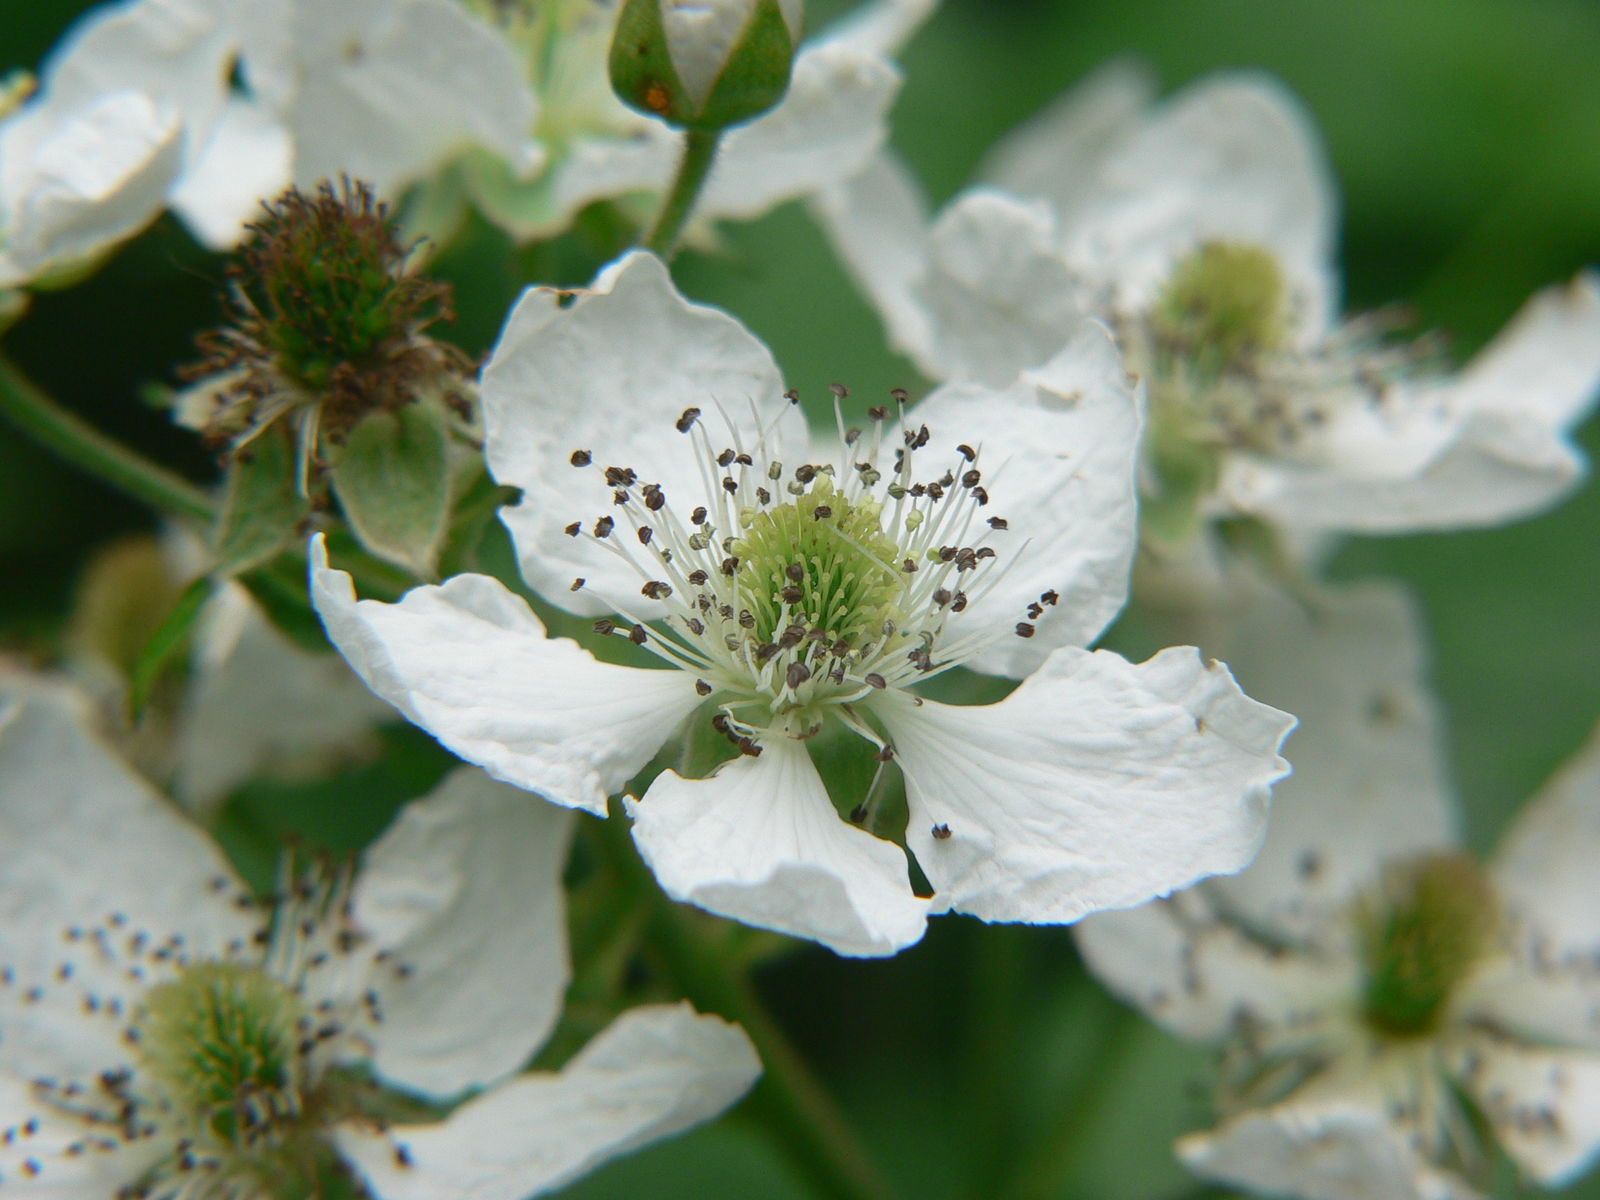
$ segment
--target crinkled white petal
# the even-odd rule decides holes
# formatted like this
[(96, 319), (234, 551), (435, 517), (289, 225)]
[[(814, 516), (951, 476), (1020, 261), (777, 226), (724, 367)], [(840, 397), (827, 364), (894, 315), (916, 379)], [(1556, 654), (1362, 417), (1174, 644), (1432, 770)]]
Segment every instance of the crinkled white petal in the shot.
[(1501, 842), (1493, 864), (1494, 877), (1502, 898), (1523, 926), (1525, 934), (1545, 959), (1592, 959), (1600, 947), (1600, 821), (1600, 730), (1598, 726), (1580, 752), (1525, 806)]
[(1122, 307), (1142, 312), (1154, 303), (1178, 262), (1205, 242), (1218, 240), (1264, 247), (1277, 256), (1298, 307), (1296, 326), (1305, 340), (1319, 336), (1338, 304), (1330, 265), (1336, 217), (1336, 199), (1330, 171), (1314, 124), (1297, 99), (1269, 75), (1245, 72), (1208, 76), (1170, 99), (1104, 155), (1064, 241), (1073, 261), (1111, 285)]
[[(10, 980), (0, 988), (0, 1068), (24, 1077), (93, 1077), (127, 1060), (130, 1051), (121, 1038), (124, 1022), (106, 1011), (115, 997), (127, 1014), (140, 985), (128, 978), (128, 960), (92, 951), (90, 941), (69, 941), (68, 932), (116, 925), (157, 945), (176, 935), (189, 953), (218, 954), (234, 939), (248, 939), (255, 925), (213, 886), (235, 893), (240, 887), (222, 851), (160, 797), (89, 730), (86, 708), (69, 694), (41, 687), (0, 699), (0, 967), (9, 968)], [(91, 994), (101, 1001), (95, 1013), (84, 1002)], [(35, 986), (42, 991), (36, 1003), (26, 999)]]
[(181, 164), (181, 125), (175, 113), (138, 92), (118, 91), (75, 105), (39, 101), (0, 125), (0, 288), (21, 285), (57, 266), (70, 266), (135, 233), (160, 213)]
[(193, 810), (212, 809), (241, 784), (261, 773), (296, 774), (360, 756), (371, 740), (371, 730), (391, 713), (336, 655), (306, 652), (273, 627), (242, 587), (229, 583), (217, 591), (202, 614), (196, 636), (192, 679), (178, 723), (174, 791)]
[[(952, 635), (985, 635), (992, 639), (967, 662), (977, 670), (1018, 678), (1030, 672), (1060, 645), (1083, 645), (1094, 640), (1125, 604), (1136, 537), (1136, 470), (1143, 404), (1143, 389), (1126, 374), (1112, 339), (1101, 326), (1084, 321), (1065, 348), (1039, 370), (1026, 372), (1004, 391), (955, 382), (938, 389), (909, 415), (947, 446), (962, 442), (975, 448), (990, 504), (977, 510), (977, 525), (993, 516), (1006, 520), (1010, 528), (986, 533), (985, 543), (997, 549), (995, 581), (951, 625)], [(1026, 610), (1052, 588), (1061, 599), (1033, 619)], [(1036, 625), (1034, 637), (1018, 637), (1015, 626), (1025, 621)]]
[(957, 707), (886, 692), (873, 701), (905, 775), (910, 813), (906, 838), (943, 906), (991, 921), (1066, 923), (1099, 909), (1129, 907), (1211, 875), (1238, 871), (1252, 859), (1264, 834), (1269, 786), (1289, 769), (1276, 752), (1294, 719), (1244, 696), (1224, 667), (1189, 648), (1170, 649), (1137, 666), (1112, 653), (1060, 648), (1006, 699), (993, 705)]
[(922, 372), (936, 379), (944, 373), (929, 313), (914, 287), (927, 269), (929, 215), (926, 200), (907, 163), (886, 148), (859, 173), (821, 190), (813, 199), (813, 211), (846, 269), (880, 313), (893, 347), (912, 358)]
[(1221, 490), (1236, 507), (1297, 527), (1376, 533), (1458, 528), (1502, 523), (1543, 510), (1569, 492), (1585, 469), (1569, 431), (1600, 395), (1600, 286), (1588, 271), (1567, 287), (1546, 289), (1535, 296), (1501, 334), (1458, 375), (1401, 384), (1378, 406), (1359, 402), (1332, 406), (1326, 426), (1309, 435), (1295, 458), (1235, 455), (1225, 461)]
[(1580, 1048), (1600, 1052), (1600, 974), (1591, 944), (1583, 955), (1566, 962), (1556, 962), (1550, 948), (1534, 942), (1532, 946), (1518, 945), (1515, 952), (1491, 959), (1472, 975), (1453, 1005), (1453, 1018), (1458, 1025), (1494, 1029), (1525, 1043)]
[(1556, 1187), (1570, 1181), (1592, 1162), (1600, 1148), (1600, 1054), (1593, 1050), (1572, 1050), (1526, 1046), (1484, 1034), (1473, 1039), (1469, 1052), (1475, 1065), (1462, 1071), (1461, 1078), (1493, 1128), (1498, 1143), (1524, 1171), (1544, 1187)]
[(211, 249), (230, 249), (242, 239), (245, 224), (260, 217), (262, 203), (278, 196), (290, 184), (292, 151), (289, 133), (265, 106), (237, 97), (230, 97), (200, 155), (190, 163), (169, 201), (196, 237)]
[(1478, 1194), (1463, 1181), (1433, 1168), (1384, 1116), (1383, 1098), (1376, 1088), (1338, 1082), (1308, 1085), (1273, 1107), (1248, 1111), (1214, 1130), (1181, 1137), (1175, 1149), (1186, 1166), (1202, 1176), (1267, 1194), (1288, 1194), (1311, 1200), (1472, 1200)]
[(753, 219), (781, 202), (807, 195), (862, 169), (888, 138), (887, 115), (902, 82), (898, 73), (885, 59), (847, 44), (830, 43), (805, 47), (796, 59), (788, 91), (782, 103), (763, 116), (728, 133), (695, 211), (698, 218)]
[(229, 73), (238, 35), (234, 3), (211, 0), (129, 0), (96, 8), (72, 28), (47, 61), (42, 72), (50, 102), (84, 107), (118, 90), (138, 92), (181, 119), (184, 130), (186, 168), (201, 154), (228, 95)]
[(911, 893), (906, 858), (898, 848), (839, 818), (804, 745), (781, 735), (769, 738), (760, 757), (735, 759), (704, 780), (685, 779), (670, 770), (657, 777), (641, 800), (627, 800), (636, 845), (668, 895), (746, 923), (821, 942), (844, 956), (887, 956), (921, 939), (929, 903)]
[[(779, 398), (782, 381), (770, 353), (743, 325), (722, 312), (687, 302), (677, 293), (661, 260), (640, 251), (624, 258), (596, 280), (596, 291), (553, 315), (542, 293), (525, 293), (482, 377), (487, 459), (497, 481), (523, 489), (521, 503), (501, 510), (517, 546), (523, 577), (543, 598), (570, 611), (590, 615), (619, 611), (654, 618), (662, 605), (639, 594), (645, 578), (632, 566), (586, 537), (569, 537), (564, 527), (581, 520), (586, 535), (601, 516), (613, 516), (617, 527), (613, 536), (647, 566), (655, 553), (641, 546), (602, 473), (610, 466), (636, 469), (641, 483), (659, 483), (681, 521), (697, 503), (717, 507), (701, 473), (706, 457), (696, 436), (674, 428), (684, 410), (696, 406), (714, 446), (752, 450), (765, 426), (774, 457), (803, 461), (807, 444), (803, 416)], [(576, 469), (569, 460), (576, 449), (592, 452), (593, 464)], [(636, 495), (631, 509), (645, 525), (654, 520)], [(582, 590), (570, 590), (575, 577), (587, 580)]]
[[(574, 1180), (608, 1160), (718, 1116), (742, 1096), (760, 1074), (760, 1063), (744, 1031), (714, 1016), (701, 1016), (685, 1004), (635, 1009), (618, 1018), (558, 1074), (532, 1074), (507, 1082), (462, 1106), (438, 1125), (395, 1125), (386, 1137), (352, 1123), (338, 1127), (337, 1146), (382, 1200), (523, 1200)], [(399, 1165), (395, 1146), (405, 1146), (409, 1166)]]
[(570, 639), (551, 639), (527, 604), (489, 576), (460, 575), (441, 586), (416, 587), (395, 604), (356, 599), (350, 575), (329, 568), (320, 534), (311, 544), (311, 596), (332, 641), (370, 687), (457, 754), (508, 783), (535, 791), (554, 803), (605, 815), (607, 797), (643, 766), (698, 702), (693, 678), (684, 672), (637, 669), (599, 662)]
[(1150, 1017), (1182, 1037), (1206, 1040), (1221, 1038), (1246, 1020), (1283, 1027), (1347, 1003), (1358, 987), (1352, 960), (1322, 960), (1308, 954), (1285, 954), (1280, 946), (1257, 941), (1220, 917), (1208, 898), (1209, 884), (1203, 884), (1171, 897), (1126, 910), (1091, 914), (1073, 927), (1078, 946), (1090, 970), (1118, 995), (1142, 1008)]
[(1306, 938), (1340, 913), (1358, 891), (1375, 878), (1384, 861), (1457, 846), (1457, 819), (1454, 795), (1446, 772), (1438, 713), (1425, 683), (1425, 645), (1420, 618), (1407, 592), (1383, 583), (1289, 592), (1243, 563), (1230, 572), (1220, 593), (1210, 601), (1212, 630), (1203, 647), (1225, 661), (1248, 693), (1296, 715), (1301, 723), (1289, 746), (1295, 774), (1275, 787), (1266, 844), (1249, 869), (1212, 885), (1242, 917), (1284, 936)]
[(1013, 195), (1047, 201), (1060, 221), (1071, 221), (1093, 185), (1095, 172), (1106, 152), (1132, 133), (1136, 123), (1156, 96), (1154, 73), (1142, 61), (1120, 58), (1100, 66), (994, 145), (981, 164), (977, 178)]
[(475, 768), (460, 768), (426, 797), (410, 804), (366, 854), (352, 897), (355, 923), (408, 969), (401, 975), (388, 962), (375, 964), (373, 984), (381, 996), (382, 1022), (372, 1032), (374, 1067), (388, 1080), (410, 1090), (445, 1097), (494, 1082), (518, 1069), (547, 1038), (559, 1015), (570, 974), (562, 877), (573, 827), (574, 815), (493, 780)]
[(345, 173), (372, 183), (380, 193), (391, 193), (471, 145), (494, 150), (520, 170), (535, 115), (535, 102), (517, 54), (502, 36), (448, 0), (295, 0), (291, 72), (295, 82), (283, 117), (294, 138), (294, 180), (304, 187)]
[(1021, 203), (999, 192), (980, 190), (963, 194), (939, 216), (928, 237), (928, 269), (914, 292), (927, 307), (943, 378), (972, 379), (1002, 387), (1023, 370), (1040, 367), (1063, 349), (1089, 309), (1083, 283), (1056, 248), (1055, 221), (1044, 201)]
[[(40, 1104), (31, 1081), (0, 1069), (0, 1127), (14, 1132), (0, 1144), (0, 1184), (9, 1200), (82, 1200), (117, 1195), (121, 1188), (134, 1182), (168, 1148), (158, 1139), (127, 1140), (113, 1137), (87, 1151), (77, 1144), (99, 1132), (84, 1122), (72, 1120), (48, 1105)], [(31, 1121), (33, 1131), (24, 1137), (19, 1131)]]

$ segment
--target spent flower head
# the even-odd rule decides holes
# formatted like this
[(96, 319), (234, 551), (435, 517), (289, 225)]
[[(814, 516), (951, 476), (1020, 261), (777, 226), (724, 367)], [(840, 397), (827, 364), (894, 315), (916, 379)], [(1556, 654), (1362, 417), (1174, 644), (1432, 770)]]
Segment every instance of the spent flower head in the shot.
[[(483, 379), (488, 458), (496, 479), (522, 488), (521, 503), (503, 511), (530, 586), (662, 670), (600, 662), (571, 641), (551, 638), (529, 608), (489, 577), (463, 575), (389, 605), (356, 600), (350, 580), (314, 546), (313, 596), (333, 640), (370, 685), (460, 755), (554, 802), (598, 813), (667, 742), (681, 736), (686, 755), (627, 801), (636, 843), (669, 894), (726, 915), (821, 941), (848, 955), (889, 954), (920, 937), (931, 901), (913, 892), (901, 839), (937, 892), (931, 904), (999, 921), (1063, 922), (1247, 862), (1259, 834), (1267, 785), (1286, 768), (1275, 752), (1290, 719), (1242, 696), (1222, 666), (1175, 648), (1141, 665), (1084, 649), (1121, 607), (1133, 545), (1134, 461), (1141, 403), (1103, 329), (1087, 327), (1055, 361), (1003, 388), (948, 386), (916, 405), (896, 392), (852, 427), (836, 386), (834, 435), (813, 440), (768, 351), (728, 315), (684, 302), (655, 257), (636, 253), (615, 264), (568, 308), (550, 291), (530, 290), (512, 313)], [(1006, 701), (954, 707), (919, 693), (924, 683), (959, 666), (1027, 679)], [(832, 797), (814, 761), (847, 762), (854, 753), (872, 782)], [(902, 830), (880, 804), (899, 779), (910, 810)]]

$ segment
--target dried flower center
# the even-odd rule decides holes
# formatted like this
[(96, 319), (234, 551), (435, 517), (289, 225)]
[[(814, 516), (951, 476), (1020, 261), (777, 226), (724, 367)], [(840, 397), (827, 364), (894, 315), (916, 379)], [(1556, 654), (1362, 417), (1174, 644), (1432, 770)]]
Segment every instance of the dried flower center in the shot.
[(234, 1146), (247, 1146), (267, 1136), (299, 1114), (305, 1082), (297, 1049), (304, 1006), (289, 988), (257, 966), (226, 962), (199, 962), (185, 967), (177, 978), (152, 988), (145, 997), (145, 1016), (138, 1026), (143, 1070), (159, 1089), (168, 1105), (200, 1131)]
[(1397, 864), (1386, 871), (1374, 891), (1358, 904), (1357, 915), (1366, 983), (1363, 1014), (1369, 1026), (1386, 1035), (1405, 1038), (1427, 1035), (1437, 1030), (1461, 985), (1491, 950), (1500, 915), (1493, 886), (1479, 865), (1462, 854), (1438, 854)]

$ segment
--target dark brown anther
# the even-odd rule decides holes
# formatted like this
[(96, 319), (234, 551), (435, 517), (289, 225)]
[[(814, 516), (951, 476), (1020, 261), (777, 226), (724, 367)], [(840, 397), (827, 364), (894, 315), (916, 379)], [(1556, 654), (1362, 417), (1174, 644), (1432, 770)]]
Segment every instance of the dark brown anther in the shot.
[(886, 744), (880, 748), (875, 757), (877, 762), (884, 763), (894, 760), (895, 755), (892, 746)]
[(658, 511), (665, 505), (665, 498), (664, 493), (658, 484), (648, 484), (641, 490), (648, 510), (653, 511)]
[(760, 757), (763, 748), (748, 737), (741, 737), (736, 744), (741, 754), (750, 757)]
[(975, 559), (979, 560), (996, 557), (996, 551), (990, 547), (980, 547), (975, 550), (974, 555)]
[(614, 488), (629, 488), (637, 481), (636, 473), (630, 468), (611, 466), (606, 468), (604, 473), (607, 484)]
[(614, 519), (609, 516), (605, 516), (596, 521), (594, 529), (594, 537), (603, 539), (610, 536), (615, 524)]
[(1052, 589), (1041, 594), (1040, 601), (1049, 606), (1054, 606), (1058, 604), (1060, 598), (1059, 594), (1056, 590)]
[(613, 492), (613, 501), (614, 505), (623, 505), (628, 503), (630, 499), (630, 495), (628, 491), (624, 489)]
[(969, 489), (977, 486), (981, 480), (981, 472), (975, 468), (964, 473), (961, 478), (962, 486)]
[(869, 815), (867, 805), (863, 803), (853, 808), (849, 815), (849, 820), (856, 825), (860, 825), (864, 823)]
[(756, 493), (758, 501), (761, 505), (768, 505), (771, 501), (771, 494), (766, 488), (757, 486)]
[(708, 515), (707, 509), (703, 506), (698, 506), (692, 511), (690, 519), (692, 524), (699, 526), (706, 522)]
[(1015, 628), (1016, 635), (1023, 638), (1029, 638), (1033, 637), (1036, 631), (1033, 624), (1026, 622), (1018, 622)]
[(701, 408), (691, 406), (685, 409), (674, 425), (679, 433), (688, 433), (701, 414)]
[(710, 724), (714, 730), (726, 736), (732, 736), (730, 726), (730, 721), (726, 713), (722, 712), (718, 712), (711, 717)]
[(866, 684), (873, 688), (881, 690), (887, 687), (886, 681), (881, 674), (875, 672), (865, 675), (864, 680)]
[(670, 597), (673, 590), (669, 584), (663, 581), (652, 580), (645, 583), (641, 589), (641, 593), (648, 598), (658, 600)]
[(777, 644), (768, 642), (760, 644), (756, 649), (755, 654), (756, 661), (764, 662), (771, 658), (778, 652)]
[(906, 574), (916, 573), (918, 569), (918, 565), (914, 559), (907, 557), (902, 564), (902, 569)]
[(1036, 602), (1028, 605), (1026, 611), (1029, 618), (1036, 621), (1043, 613), (1043, 606)]
[(967, 594), (961, 591), (957, 591), (951, 605), (951, 611), (958, 613), (964, 611), (968, 604), (969, 600)]
[(589, 465), (592, 461), (591, 451), (579, 449), (572, 452), (569, 460), (572, 466), (577, 467), (583, 467)]
[(831, 506), (823, 504), (824, 505), (817, 505), (813, 512), (813, 519), (818, 521), (828, 519), (832, 517), (833, 513)]
[(740, 626), (746, 629), (754, 628), (756, 622), (754, 614), (748, 610), (741, 610), (738, 615), (738, 622)]
[(895, 387), (890, 390), (889, 395), (897, 404), (902, 405), (906, 404), (909, 400), (909, 395), (906, 389), (899, 387)]
[(988, 523), (990, 527), (996, 530), (1006, 530), (1009, 528), (1008, 523), (1004, 518), (996, 517), (988, 518)]
[(795, 469), (795, 477), (796, 481), (802, 484), (808, 484), (813, 481), (817, 473), (815, 466), (808, 464), (803, 464)]
[(576, 537), (581, 533), (581, 522), (576, 521), (571, 523), (564, 528), (564, 532), (569, 536)]
[(706, 627), (704, 623), (695, 617), (690, 617), (685, 621), (686, 626), (694, 635), (698, 636), (704, 633)]
[(952, 836), (952, 832), (948, 824), (941, 823), (933, 826), (931, 830), (931, 835), (938, 840), (947, 840)]
[(653, 537), (653, 529), (648, 526), (640, 526), (637, 531), (637, 536), (640, 543), (644, 545), (649, 545)]
[(603, 618), (594, 622), (593, 628), (594, 632), (602, 636), (609, 636), (615, 633), (617, 627), (615, 621), (607, 618)]
[(738, 453), (734, 460), (738, 465), (747, 466), (753, 466), (753, 458), (747, 453)]
[(719, 467), (725, 468), (735, 461), (736, 452), (730, 448), (726, 448), (719, 453), (715, 461)]
[(966, 461), (970, 462), (975, 461), (976, 453), (974, 449), (969, 445), (963, 443), (957, 446), (958, 451)]
[(855, 444), (860, 438), (862, 431), (859, 427), (851, 427), (846, 431), (845, 438), (845, 443), (847, 446)]
[(697, 679), (695, 685), (695, 689), (698, 695), (702, 697), (709, 696), (713, 690), (712, 684), (702, 679)]
[(694, 586), (699, 586), (703, 585), (707, 582), (708, 578), (707, 572), (702, 569), (696, 569), (688, 574), (687, 581)]
[(797, 389), (791, 388), (783, 393), (784, 398), (789, 401), (792, 405), (798, 405), (800, 402), (800, 395)]
[(977, 564), (977, 552), (969, 546), (958, 549), (955, 560), (959, 573), (974, 569)]
[(829, 390), (837, 399), (842, 400), (848, 398), (850, 391), (845, 385), (836, 382), (829, 385)]
[(785, 678), (787, 686), (791, 689), (797, 688), (812, 677), (810, 669), (805, 663), (795, 662), (788, 667)]
[(836, 658), (842, 658), (849, 654), (850, 650), (850, 646), (848, 642), (842, 639), (838, 639), (829, 648), (829, 653)]
[(938, 557), (941, 562), (950, 562), (957, 556), (958, 548), (954, 546), (941, 546), (938, 550)]
[(949, 604), (952, 599), (952, 594), (950, 590), (942, 588), (938, 588), (932, 594), (932, 599), (938, 607), (943, 607)]
[(986, 506), (989, 501), (989, 496), (985, 488), (979, 486), (973, 488), (970, 493), (979, 506)]
[(799, 624), (791, 624), (784, 631), (778, 641), (779, 649), (789, 649), (799, 644), (807, 635), (805, 627)]
[(647, 639), (646, 628), (642, 625), (635, 625), (629, 633), (629, 638), (635, 645), (643, 645)]
[(801, 563), (791, 563), (785, 569), (786, 576), (792, 581), (798, 583), (803, 581), (805, 577), (805, 566)]
[(796, 585), (790, 584), (781, 589), (779, 595), (782, 602), (789, 604), (798, 604), (804, 595), (803, 589)]
[(927, 486), (927, 493), (934, 501), (941, 500), (945, 492), (945, 486), (937, 481)]
[(730, 476), (725, 476), (722, 481), (722, 486), (724, 490), (730, 494), (736, 493), (738, 489), (738, 483)]
[(570, 587), (570, 591), (575, 592), (582, 589), (586, 582), (585, 577), (576, 577)]
[(889, 411), (886, 406), (873, 406), (868, 409), (869, 420), (878, 421), (882, 421), (888, 418)]

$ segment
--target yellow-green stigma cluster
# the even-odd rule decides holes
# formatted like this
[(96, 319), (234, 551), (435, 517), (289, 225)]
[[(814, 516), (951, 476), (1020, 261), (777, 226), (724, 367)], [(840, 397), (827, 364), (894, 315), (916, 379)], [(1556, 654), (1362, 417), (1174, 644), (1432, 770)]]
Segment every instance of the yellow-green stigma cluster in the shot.
[(240, 1148), (274, 1137), (297, 1117), (302, 1105), (305, 1074), (297, 1044), (302, 1038), (303, 1005), (289, 988), (257, 966), (228, 962), (201, 962), (186, 967), (177, 978), (148, 991), (139, 1042), (142, 1070), (158, 1089), (171, 1111), (193, 1124), (196, 1131)]
[(1357, 913), (1365, 978), (1363, 1015), (1370, 1028), (1392, 1038), (1429, 1036), (1440, 1027), (1458, 990), (1492, 950), (1499, 921), (1499, 907), (1492, 885), (1479, 865), (1462, 854), (1437, 854), (1400, 863), (1386, 870), (1375, 890), (1359, 903)]
[(1218, 365), (1238, 365), (1281, 345), (1287, 333), (1287, 288), (1275, 256), (1260, 247), (1211, 241), (1180, 262), (1159, 301), (1154, 320), (1158, 338), (1166, 344)]
[[(990, 502), (973, 447), (956, 445), (933, 477), (918, 478), (912, 464), (932, 439), (926, 426), (891, 425), (888, 407), (874, 407), (867, 430), (841, 428), (836, 460), (785, 465), (767, 446), (719, 446), (706, 431), (699, 408), (686, 410), (676, 423), (701, 464), (702, 502), (685, 505), (630, 467), (602, 466), (614, 504), (592, 523), (572, 522), (568, 535), (593, 539), (627, 561), (640, 578), (645, 605), (630, 597), (605, 597), (625, 619), (596, 622), (600, 634), (626, 634), (636, 643), (697, 677), (697, 689), (719, 708), (712, 724), (745, 754), (758, 754), (765, 736), (812, 737), (831, 713), (867, 737), (852, 708), (879, 693), (913, 684), (970, 657), (980, 642), (952, 635), (951, 625), (983, 589), (1008, 532), (1005, 519), (977, 515)], [(1014, 627), (1018, 636), (1032, 636), (1033, 622), (1058, 599), (1050, 592)], [(588, 447), (570, 456), (579, 469), (597, 466)]]

